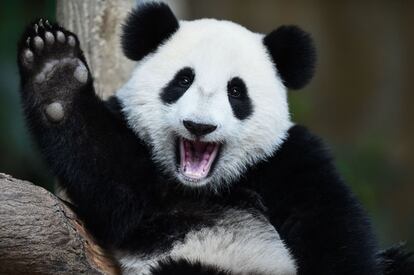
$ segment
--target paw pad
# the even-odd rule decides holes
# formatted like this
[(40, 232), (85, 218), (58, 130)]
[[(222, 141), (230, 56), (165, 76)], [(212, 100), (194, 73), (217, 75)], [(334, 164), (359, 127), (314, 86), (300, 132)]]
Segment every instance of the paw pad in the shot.
[(66, 37), (65, 39), (65, 35), (62, 33), (64, 32), (58, 31), (57, 30), (56, 35), (58, 42), (63, 43), (65, 43)]
[(49, 121), (54, 122), (60, 122), (64, 117), (64, 110), (62, 104), (58, 102), (54, 102), (46, 106), (45, 111), (45, 113)]
[(33, 52), (28, 49), (27, 48), (24, 52), (23, 56), (24, 60), (25, 63), (27, 64), (31, 64), (33, 62), (34, 58)]
[(76, 45), (76, 41), (75, 38), (71, 35), (69, 36), (68, 37), (68, 44), (72, 47), (74, 47)]
[(88, 71), (85, 65), (81, 62), (78, 63), (80, 63), (77, 67), (74, 72), (74, 77), (81, 83), (86, 83), (88, 78)]
[(44, 66), (39, 74), (37, 74), (34, 80), (35, 82), (39, 84), (43, 82), (48, 78), (46, 77), (50, 77), (50, 75), (54, 68), (57, 63), (58, 65), (59, 61), (57, 60), (52, 60), (52, 61), (45, 63)]
[(46, 33), (45, 31), (45, 39), (47, 44), (52, 45), (53, 45), (55, 41), (55, 37), (54, 36), (51, 32), (47, 31)]
[(44, 43), (42, 39), (38, 36), (37, 35), (34, 39), (34, 45), (36, 50), (40, 52), (43, 48), (44, 47)]

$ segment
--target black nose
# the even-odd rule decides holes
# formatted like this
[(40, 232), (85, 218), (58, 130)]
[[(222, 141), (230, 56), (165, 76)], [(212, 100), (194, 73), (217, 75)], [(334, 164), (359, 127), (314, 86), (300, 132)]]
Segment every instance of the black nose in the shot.
[(204, 124), (196, 123), (191, 121), (185, 120), (183, 123), (186, 129), (193, 134), (197, 136), (203, 136), (208, 134), (216, 130), (217, 126), (208, 124)]

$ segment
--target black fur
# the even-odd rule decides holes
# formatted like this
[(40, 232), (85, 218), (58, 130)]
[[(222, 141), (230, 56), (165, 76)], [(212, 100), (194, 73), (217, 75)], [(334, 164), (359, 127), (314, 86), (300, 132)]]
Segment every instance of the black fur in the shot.
[[(295, 126), (290, 129), (288, 138), (274, 156), (250, 169), (243, 178), (226, 192), (215, 194), (209, 193), (207, 189), (195, 193), (181, 186), (159, 170), (151, 160), (149, 148), (128, 128), (120, 115), (115, 115), (120, 106), (116, 101), (106, 104), (95, 95), (90, 74), (88, 82), (82, 85), (73, 81), (73, 67), (67, 65), (55, 68), (50, 80), (38, 85), (32, 81), (45, 62), (51, 58), (62, 61), (64, 57), (73, 56), (86, 62), (79, 47), (71, 48), (58, 44), (35, 55), (34, 66), (30, 69), (21, 62), (22, 52), (33, 45), (25, 45), (27, 37), (33, 37), (32, 25), (24, 35), (19, 47), (19, 65), (22, 81), (22, 102), (28, 126), (45, 159), (55, 174), (61, 181), (87, 227), (105, 248), (117, 248), (132, 252), (151, 253), (168, 249), (175, 241), (182, 240), (188, 231), (213, 225), (226, 209), (235, 208), (262, 214), (266, 213), (295, 258), (300, 274), (379, 274), (381, 265), (375, 259), (376, 246), (368, 220), (360, 205), (338, 175), (330, 157), (321, 141), (303, 127)], [(156, 274), (168, 274), (169, 267), (192, 275), (197, 270), (206, 274), (227, 274), (214, 268), (179, 261), (162, 263)], [(44, 107), (51, 102), (61, 101), (65, 110), (65, 118), (58, 123), (51, 123), (44, 117)], [(66, 36), (72, 34), (55, 25), (49, 31), (63, 30)]]
[(174, 274), (187, 275), (231, 275), (230, 271), (223, 270), (217, 267), (212, 266), (203, 264), (199, 262), (190, 262), (184, 259), (176, 261), (169, 259), (168, 260), (160, 261), (156, 267), (152, 268), (151, 273), (153, 275), (170, 275)]
[(384, 271), (384, 275), (397, 275), (414, 274), (414, 253), (405, 251), (404, 245), (400, 245), (393, 247), (380, 252), (377, 256), (378, 260)]
[(274, 62), (278, 72), (286, 87), (292, 89), (299, 89), (305, 86), (311, 79), (313, 77), (316, 60), (316, 53), (311, 36), (296, 26), (282, 26), (266, 35), (263, 41), (264, 44), (267, 48)]
[(130, 13), (123, 27), (122, 44), (123, 50), (126, 56), (131, 59), (136, 61), (140, 60), (145, 56), (154, 51), (167, 39), (178, 30), (179, 26), (178, 21), (166, 3), (152, 1), (144, 3)]
[[(142, 215), (144, 206), (149, 198), (147, 188), (144, 184), (146, 175), (133, 173), (143, 168), (150, 173), (157, 173), (149, 159), (148, 150), (125, 125), (123, 121), (113, 114), (95, 94), (90, 74), (87, 83), (82, 86), (73, 84), (73, 68), (69, 67), (55, 71), (53, 79), (40, 85), (35, 85), (33, 79), (47, 60), (54, 59), (60, 60), (65, 57), (74, 56), (86, 62), (79, 46), (71, 48), (64, 44), (55, 43), (53, 48), (44, 48), (41, 54), (37, 54), (32, 45), (26, 45), (27, 38), (36, 36), (32, 24), (26, 31), (19, 45), (18, 60), (22, 83), (21, 98), (28, 127), (34, 139), (37, 143), (45, 159), (55, 174), (59, 178), (79, 209), (79, 214), (96, 237), (107, 245), (119, 245), (138, 224)], [(47, 104), (57, 101), (62, 102), (65, 112), (65, 118), (59, 123), (51, 123), (45, 118), (44, 109)], [(32, 49), (35, 54), (34, 65), (30, 70), (22, 62), (23, 51), (28, 48)], [(49, 30), (54, 33), (59, 30), (67, 36), (73, 34), (54, 24)], [(43, 38), (44, 32), (37, 34)]]
[(263, 202), (268, 209), (270, 221), (277, 229), (280, 235), (292, 252), (299, 269), (299, 274), (379, 274), (375, 258), (376, 245), (367, 216), (356, 199), (337, 173), (330, 155), (321, 141), (302, 126), (294, 126), (289, 131), (289, 137), (273, 157), (250, 169), (245, 178), (239, 184), (256, 190), (263, 198)]
[(214, 226), (219, 219), (223, 217), (223, 213), (227, 210), (236, 208), (242, 209), (255, 215), (262, 213), (265, 211), (257, 194), (251, 190), (244, 188), (234, 188), (230, 191), (217, 194), (213, 194), (206, 189), (199, 192), (197, 194), (188, 190), (183, 190), (174, 184), (176, 183), (167, 181), (162, 177), (158, 177), (153, 174), (147, 174), (143, 170), (142, 172), (153, 179), (147, 179), (146, 184), (157, 186), (152, 188), (156, 193), (148, 203), (140, 221), (140, 225), (136, 227), (129, 237), (126, 241), (120, 244), (119, 248), (130, 251), (140, 251), (149, 254), (164, 252), (172, 248), (174, 242), (183, 241), (187, 233), (192, 230), (201, 230), (201, 229)]
[(164, 87), (160, 95), (162, 101), (167, 104), (171, 104), (177, 101), (188, 89), (194, 81), (195, 74), (193, 69), (189, 67), (185, 67), (177, 72), (173, 79), (168, 83), (166, 87)]
[[(247, 88), (243, 80), (239, 77), (235, 77), (230, 80), (227, 85), (228, 96), (229, 100), (234, 116), (241, 120), (245, 119), (252, 115), (253, 111), (253, 106), (248, 94)], [(235, 90), (237, 96), (233, 95)]]

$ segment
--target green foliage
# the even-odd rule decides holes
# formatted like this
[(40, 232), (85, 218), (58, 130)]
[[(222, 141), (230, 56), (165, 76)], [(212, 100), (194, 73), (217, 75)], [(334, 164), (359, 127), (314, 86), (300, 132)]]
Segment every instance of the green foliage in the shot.
[(19, 83), (18, 72), (16, 64), (16, 45), (19, 38), (27, 24), (37, 17), (44, 17), (54, 19), (55, 13), (55, 1), (37, 1), (7, 0), (1, 2), (0, 13), (0, 72), (0, 167), (0, 171), (6, 173), (10, 174), (16, 177), (33, 181), (42, 185), (50, 189), (52, 185), (52, 180), (40, 158), (38, 152), (33, 148), (27, 132), (24, 125), (22, 114), (19, 102)]

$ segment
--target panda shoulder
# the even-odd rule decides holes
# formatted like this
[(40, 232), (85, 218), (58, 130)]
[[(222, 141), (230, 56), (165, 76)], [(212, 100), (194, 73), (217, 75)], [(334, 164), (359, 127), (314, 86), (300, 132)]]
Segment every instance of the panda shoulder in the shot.
[(290, 128), (288, 132), (287, 137), (284, 142), (279, 149), (275, 154), (275, 158), (278, 160), (283, 160), (284, 164), (297, 163), (295, 164), (311, 162), (314, 163), (319, 163), (332, 164), (333, 160), (331, 151), (325, 141), (320, 137), (314, 134), (307, 128), (303, 126), (299, 125), (295, 125)]

